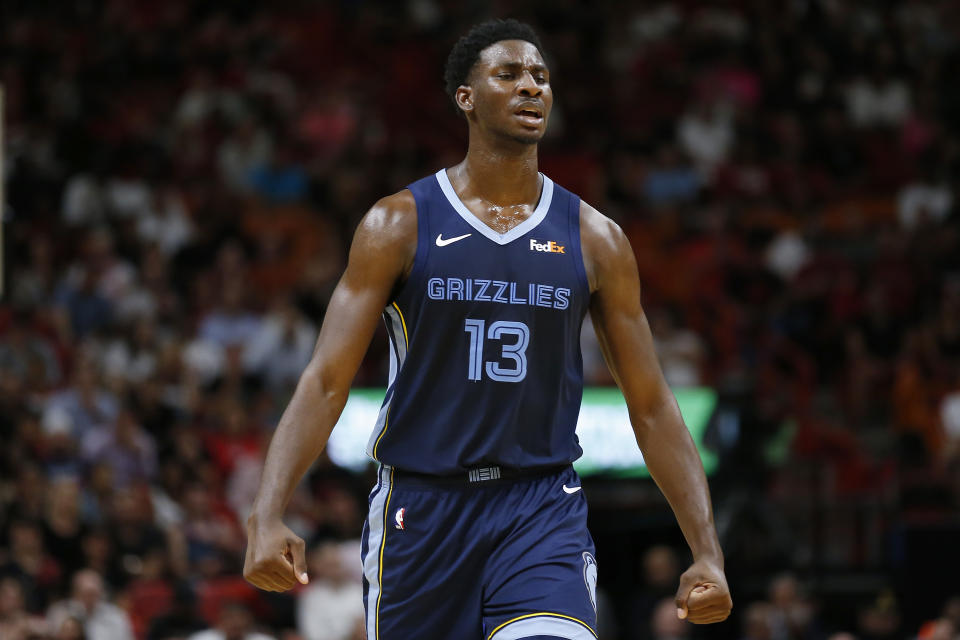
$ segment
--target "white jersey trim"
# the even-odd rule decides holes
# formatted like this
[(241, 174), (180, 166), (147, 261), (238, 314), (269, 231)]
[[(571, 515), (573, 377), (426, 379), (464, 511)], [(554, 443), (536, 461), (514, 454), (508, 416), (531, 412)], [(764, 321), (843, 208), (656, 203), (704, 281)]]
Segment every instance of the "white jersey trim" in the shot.
[(441, 169), (435, 174), (438, 182), (447, 200), (459, 215), (473, 228), (481, 234), (499, 245), (505, 245), (517, 239), (530, 232), (540, 224), (546, 216), (552, 202), (553, 190), (553, 183), (547, 176), (540, 174), (543, 181), (540, 199), (536, 208), (531, 216), (505, 233), (496, 232), (474, 215), (460, 199), (453, 188), (445, 169)]
[(490, 635), (489, 640), (517, 640), (534, 636), (549, 636), (571, 640), (596, 640), (597, 636), (585, 625), (572, 619), (555, 617), (548, 614), (518, 620), (510, 622), (498, 629)]
[(392, 492), (392, 468), (382, 464), (379, 473), (379, 490), (372, 500), (368, 517), (368, 536), (367, 553), (363, 563), (363, 572), (368, 584), (368, 591), (366, 617), (367, 640), (379, 640), (378, 618), (380, 598), (382, 591), (382, 559), (385, 543), (385, 533), (390, 499)]

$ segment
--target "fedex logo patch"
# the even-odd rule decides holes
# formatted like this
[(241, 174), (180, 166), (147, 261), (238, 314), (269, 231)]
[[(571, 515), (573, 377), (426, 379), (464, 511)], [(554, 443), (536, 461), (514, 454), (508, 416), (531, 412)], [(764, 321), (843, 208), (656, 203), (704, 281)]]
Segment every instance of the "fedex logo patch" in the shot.
[(553, 241), (549, 241), (545, 243), (541, 243), (531, 237), (530, 242), (530, 250), (539, 252), (560, 253), (564, 253), (565, 245), (559, 245)]

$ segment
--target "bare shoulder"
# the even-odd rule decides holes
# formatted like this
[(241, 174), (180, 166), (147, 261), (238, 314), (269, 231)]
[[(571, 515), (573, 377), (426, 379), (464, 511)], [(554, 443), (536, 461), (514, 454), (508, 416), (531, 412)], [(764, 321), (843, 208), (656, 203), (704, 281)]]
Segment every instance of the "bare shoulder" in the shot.
[(592, 292), (597, 290), (605, 274), (613, 269), (622, 268), (624, 264), (634, 260), (632, 248), (624, 232), (618, 224), (581, 199), (580, 212), (580, 226), (581, 244), (585, 267)]
[(415, 242), (417, 230), (417, 218), (416, 203), (413, 195), (407, 188), (398, 192), (385, 197), (376, 202), (364, 216), (357, 229), (355, 240), (365, 239), (370, 241), (391, 244), (408, 240)]
[(376, 274), (380, 278), (390, 279), (394, 282), (402, 281), (410, 273), (415, 259), (417, 244), (417, 215), (415, 197), (409, 190), (405, 189), (378, 200), (363, 217), (355, 231), (347, 269), (348, 275)]

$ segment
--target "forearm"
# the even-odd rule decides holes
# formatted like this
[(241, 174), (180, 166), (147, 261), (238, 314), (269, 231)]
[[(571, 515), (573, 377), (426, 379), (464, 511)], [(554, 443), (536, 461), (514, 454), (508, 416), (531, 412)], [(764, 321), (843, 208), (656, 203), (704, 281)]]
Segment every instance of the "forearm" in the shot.
[(668, 501), (677, 519), (695, 561), (703, 559), (722, 564), (722, 553), (716, 534), (708, 485), (701, 461), (694, 443), (683, 421), (673, 394), (665, 386), (657, 402), (646, 411), (638, 415), (630, 414), (637, 441), (651, 475)]
[(258, 491), (251, 512), (251, 518), (262, 520), (280, 518), (290, 500), (296, 486), (309, 467), (321, 452), (346, 402), (349, 389), (334, 389), (309, 366), (301, 377), (294, 394), (280, 420), (269, 447)]

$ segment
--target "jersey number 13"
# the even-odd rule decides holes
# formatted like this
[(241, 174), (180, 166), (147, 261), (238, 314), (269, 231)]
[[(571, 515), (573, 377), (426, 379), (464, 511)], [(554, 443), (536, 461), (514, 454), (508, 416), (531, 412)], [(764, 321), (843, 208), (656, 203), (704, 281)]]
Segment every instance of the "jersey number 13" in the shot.
[[(491, 323), (485, 332), (485, 319), (465, 319), (465, 332), (469, 334), (470, 346), (468, 376), (469, 380), (480, 381), (485, 370), (488, 379), (504, 382), (519, 382), (525, 378), (527, 371), (527, 361), (525, 353), (530, 341), (530, 329), (525, 323), (513, 321), (498, 321)], [(483, 362), (484, 338), (501, 342), (501, 361), (493, 361)]]

